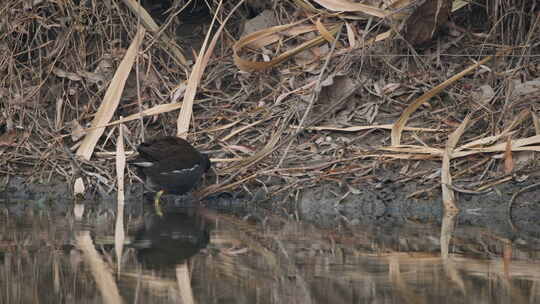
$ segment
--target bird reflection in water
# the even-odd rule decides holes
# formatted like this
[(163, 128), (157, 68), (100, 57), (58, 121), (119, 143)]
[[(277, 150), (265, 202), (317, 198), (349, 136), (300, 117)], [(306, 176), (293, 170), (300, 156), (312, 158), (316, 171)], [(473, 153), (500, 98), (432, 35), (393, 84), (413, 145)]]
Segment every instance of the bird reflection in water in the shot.
[(206, 247), (209, 242), (209, 226), (197, 210), (193, 208), (178, 208), (173, 212), (167, 212), (162, 217), (155, 214), (149, 215), (145, 218), (145, 226), (136, 232), (133, 246), (137, 251), (137, 258), (143, 267), (153, 269), (161, 269), (183, 263), (202, 249)]

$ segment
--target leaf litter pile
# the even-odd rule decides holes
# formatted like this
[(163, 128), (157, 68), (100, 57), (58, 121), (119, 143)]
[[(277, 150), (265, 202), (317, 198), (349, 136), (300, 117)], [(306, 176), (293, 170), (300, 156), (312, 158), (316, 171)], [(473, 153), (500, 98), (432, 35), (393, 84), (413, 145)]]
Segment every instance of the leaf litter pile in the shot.
[(199, 190), (200, 197), (222, 191), (264, 191), (294, 197), (301, 189), (332, 182), (352, 192), (377, 182), (379, 169), (391, 169), (399, 176), (394, 182), (415, 181), (422, 185), (411, 197), (422, 197), (441, 190), (446, 209), (454, 209), (454, 192), (481, 193), (494, 185), (518, 178), (525, 179), (537, 171), (540, 146), (540, 8), (535, 1), (492, 0), (488, 1), (341, 0), (249, 1), (142, 1), (142, 5), (135, 1), (8, 1), (0, 10), (0, 155), (0, 170), (5, 182), (13, 175), (27, 176), (30, 182), (46, 182), (59, 177), (74, 185), (74, 191), (81, 194), (91, 188), (107, 191), (123, 188), (123, 183), (138, 182), (130, 168), (123, 165), (141, 141), (161, 134), (185, 137), (202, 151), (210, 154), (216, 171), (216, 183)]

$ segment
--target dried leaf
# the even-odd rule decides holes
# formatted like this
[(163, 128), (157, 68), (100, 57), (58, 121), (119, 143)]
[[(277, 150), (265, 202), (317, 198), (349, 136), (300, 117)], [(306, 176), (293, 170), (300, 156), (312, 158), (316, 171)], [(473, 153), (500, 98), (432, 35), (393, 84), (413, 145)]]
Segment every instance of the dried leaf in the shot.
[(319, 4), (327, 9), (334, 11), (349, 12), (362, 12), (369, 15), (381, 18), (385, 18), (390, 15), (390, 11), (383, 10), (376, 7), (354, 2), (349, 1), (345, 0), (312, 0)]
[(517, 84), (512, 92), (511, 98), (512, 97), (525, 96), (533, 94), (537, 94), (540, 95), (540, 78), (538, 78), (519, 84)]
[(68, 72), (62, 69), (55, 67), (54, 69), (53, 67), (52, 73), (58, 77), (62, 78), (66, 78), (73, 81), (82, 81), (82, 77), (80, 76), (76, 73)]
[(255, 17), (245, 22), (244, 29), (242, 36), (244, 36), (257, 31), (277, 25), (278, 23), (275, 16), (275, 11), (266, 9), (268, 10), (265, 10)]
[[(456, 81), (460, 79), (481, 65), (487, 62), (493, 58), (493, 56), (488, 56), (483, 59), (475, 64), (474, 64), (435, 87), (424, 94), (407, 107), (400, 117), (396, 122), (392, 130), (391, 137), (392, 146), (396, 146), (400, 145), (401, 133), (410, 115), (423, 104), (447, 87)], [(497, 52), (498, 57), (503, 54), (507, 51)]]
[(22, 134), (15, 129), (11, 129), (11, 130), (6, 132), (1, 135), (0, 136), (0, 146), (16, 146), (17, 138)]
[(422, 45), (428, 42), (432, 39), (439, 28), (448, 21), (451, 12), (452, 0), (427, 0), (415, 10), (411, 16), (407, 20), (405, 28), (406, 32), (404, 36), (406, 40), (414, 46)]
[(233, 150), (239, 151), (244, 153), (252, 155), (255, 152), (254, 149), (246, 146), (238, 145), (228, 145), (227, 148)]
[[(117, 108), (124, 86), (137, 54), (145, 33), (144, 29), (140, 28), (133, 40), (124, 58), (120, 64), (112, 80), (101, 104), (92, 122), (92, 126), (99, 126), (104, 125), (109, 122)], [(81, 145), (77, 151), (77, 155), (82, 157), (87, 160), (91, 158), (94, 148), (104, 131), (104, 128), (96, 128), (89, 131), (85, 137)]]
[(535, 134), (538, 135), (540, 135), (540, 121), (538, 117), (535, 112), (531, 111), (531, 115), (533, 122), (535, 130)]
[[(356, 132), (365, 130), (376, 129), (392, 129), (393, 125), (391, 124), (387, 124), (385, 125), (378, 125), (356, 126), (348, 127), (344, 128), (327, 126), (309, 127), (305, 128), (308, 130), (317, 130), (319, 131), (324, 130), (344, 132)], [(437, 129), (425, 128), (405, 127), (404, 129), (405, 131), (426, 132), (438, 132), (441, 130)]]
[(504, 170), (505, 174), (509, 174), (513, 171), (514, 167), (514, 164), (512, 155), (512, 151), (511, 147), (512, 147), (511, 141), (511, 137), (509, 135), (506, 142), (506, 144), (504, 156)]
[[(255, 61), (244, 59), (239, 55), (245, 47), (250, 46), (259, 40), (263, 40), (267, 42), (269, 37), (272, 37), (276, 34), (288, 30), (292, 27), (298, 25), (298, 23), (283, 25), (274, 27), (253, 33), (241, 38), (233, 45), (234, 61), (238, 68), (247, 72), (267, 69), (279, 64), (284, 61), (306, 50), (326, 42), (326, 41), (321, 35), (315, 38), (307, 41), (281, 54), (266, 62)], [(338, 25), (333, 25), (328, 28), (331, 35), (335, 35), (341, 27)], [(316, 30), (316, 27), (312, 27), (312, 30)]]

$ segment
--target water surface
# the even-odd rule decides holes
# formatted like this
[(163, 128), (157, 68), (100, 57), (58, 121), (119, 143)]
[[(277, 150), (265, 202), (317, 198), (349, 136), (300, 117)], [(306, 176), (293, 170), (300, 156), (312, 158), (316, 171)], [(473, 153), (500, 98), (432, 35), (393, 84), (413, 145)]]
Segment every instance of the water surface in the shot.
[(130, 214), (124, 216), (125, 236), (123, 242), (115, 241), (116, 213), (109, 210), (87, 211), (82, 221), (76, 221), (71, 210), (51, 212), (33, 208), (16, 215), (4, 208), (0, 220), (0, 303), (327, 303), (540, 303), (540, 263), (537, 244), (529, 239), (517, 237), (510, 239), (487, 228), (459, 225), (459, 215), (432, 222), (413, 222), (397, 225), (338, 225), (332, 228), (323, 228), (270, 215), (226, 214), (203, 208), (178, 208), (162, 217), (146, 211), (139, 216)]

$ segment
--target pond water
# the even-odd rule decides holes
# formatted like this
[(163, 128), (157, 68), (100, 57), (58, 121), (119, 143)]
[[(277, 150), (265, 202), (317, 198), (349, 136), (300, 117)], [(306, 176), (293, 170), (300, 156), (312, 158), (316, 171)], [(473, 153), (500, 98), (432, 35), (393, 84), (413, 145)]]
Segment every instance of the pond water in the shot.
[(511, 239), (487, 228), (460, 225), (459, 216), (448, 216), (432, 222), (410, 222), (398, 225), (347, 225), (342, 223), (331, 229), (263, 213), (225, 213), (203, 208), (178, 208), (167, 211), (162, 218), (147, 210), (139, 216), (127, 211), (120, 226), (125, 228), (123, 237), (115, 230), (116, 216), (112, 209), (86, 210), (82, 221), (75, 220), (72, 211), (44, 211), (43, 207), (14, 212), (12, 206), (0, 208), (0, 303), (540, 303), (540, 263), (538, 245), (534, 238), (514, 235)]

